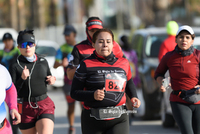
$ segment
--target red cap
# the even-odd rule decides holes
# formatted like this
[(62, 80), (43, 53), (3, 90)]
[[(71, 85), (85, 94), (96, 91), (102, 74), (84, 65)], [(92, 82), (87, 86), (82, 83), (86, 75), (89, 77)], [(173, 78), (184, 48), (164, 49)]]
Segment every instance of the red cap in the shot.
[(103, 28), (102, 24), (103, 25), (101, 20), (96, 19), (92, 19), (94, 20), (91, 20), (87, 22), (86, 23), (87, 28), (88, 30), (95, 29), (102, 29)]

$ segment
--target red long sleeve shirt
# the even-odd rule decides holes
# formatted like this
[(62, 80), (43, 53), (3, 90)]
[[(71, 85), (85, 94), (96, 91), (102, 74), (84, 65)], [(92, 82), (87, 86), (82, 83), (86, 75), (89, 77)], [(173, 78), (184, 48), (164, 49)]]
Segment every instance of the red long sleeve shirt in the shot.
[[(155, 79), (159, 76), (163, 76), (163, 78), (167, 70), (169, 70), (170, 77), (171, 81), (171, 85), (173, 90), (181, 90), (179, 89), (189, 90), (193, 88), (197, 85), (199, 84), (199, 67), (200, 51), (195, 49), (193, 53), (192, 54), (187, 56), (183, 56), (174, 51), (169, 52), (162, 58), (160, 63), (156, 70), (155, 75)], [(170, 101), (187, 103), (179, 97), (173, 94), (171, 94), (170, 97)], [(200, 101), (196, 103), (196, 104), (200, 104)]]

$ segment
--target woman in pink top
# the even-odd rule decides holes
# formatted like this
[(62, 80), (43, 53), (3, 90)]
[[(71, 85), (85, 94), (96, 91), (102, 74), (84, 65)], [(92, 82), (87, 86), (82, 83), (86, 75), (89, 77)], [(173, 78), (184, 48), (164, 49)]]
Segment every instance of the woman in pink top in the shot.
[(1, 80), (0, 89), (0, 134), (12, 134), (12, 130), (8, 120), (6, 118), (6, 111), (5, 102), (6, 102), (9, 108), (9, 113), (10, 113), (12, 118), (14, 119), (16, 118), (15, 122), (14, 120), (13, 123), (15, 125), (16, 125), (21, 122), (21, 117), (19, 113), (18, 114), (17, 103), (17, 94), (16, 89), (13, 83), (12, 82), (10, 75), (6, 68), (0, 64), (0, 82)]

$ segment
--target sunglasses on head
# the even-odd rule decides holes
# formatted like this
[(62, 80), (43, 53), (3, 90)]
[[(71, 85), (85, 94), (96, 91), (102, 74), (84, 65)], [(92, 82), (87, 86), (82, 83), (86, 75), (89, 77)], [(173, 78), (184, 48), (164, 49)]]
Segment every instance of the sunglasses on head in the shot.
[(28, 44), (29, 47), (34, 47), (34, 43), (30, 42), (25, 42), (19, 45), (20, 48), (26, 48)]

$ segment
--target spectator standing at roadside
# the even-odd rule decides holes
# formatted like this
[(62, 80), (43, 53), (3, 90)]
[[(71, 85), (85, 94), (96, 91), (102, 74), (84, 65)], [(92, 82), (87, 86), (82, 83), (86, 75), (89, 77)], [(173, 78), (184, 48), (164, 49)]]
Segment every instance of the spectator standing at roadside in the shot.
[[(138, 69), (137, 64), (138, 61), (136, 51), (135, 51), (132, 49), (131, 48), (129, 43), (128, 38), (126, 35), (122, 35), (119, 39), (119, 43), (121, 47), (123, 52), (128, 60), (131, 68), (132, 78), (134, 83), (136, 87), (140, 87), (140, 82)], [(132, 104), (130, 99), (126, 94), (126, 105), (129, 110), (133, 110)], [(133, 117), (133, 115), (134, 114), (130, 113), (131, 116), (129, 117)]]
[(161, 61), (162, 57), (168, 52), (174, 50), (174, 49), (176, 45), (176, 41), (175, 43), (176, 38), (176, 34), (178, 30), (178, 24), (174, 21), (169, 21), (166, 26), (167, 33), (168, 35), (167, 39), (164, 40), (160, 47), (158, 58), (159, 58), (159, 61)]
[[(10, 65), (16, 61), (18, 55), (20, 55), (20, 52), (18, 48), (16, 46), (15, 48), (14, 41), (14, 40), (11, 34), (9, 33), (5, 33), (3, 36), (2, 40), (3, 40), (4, 45), (4, 49), (2, 50), (0, 50), (0, 63), (8, 69), (9, 69)], [(12, 124), (13, 120), (10, 115), (10, 118), (9, 118), (13, 133), (14, 134), (19, 134), (19, 130), (17, 125), (14, 125)]]
[[(76, 45), (75, 46), (73, 49), (72, 53), (69, 60), (69, 64), (67, 68), (67, 77), (71, 80), (73, 79), (76, 69), (82, 60), (87, 57), (91, 55), (95, 49), (93, 48), (92, 43), (92, 39), (93, 35), (98, 29), (102, 29), (103, 27), (103, 22), (99, 19), (101, 18), (95, 17), (90, 17), (86, 22), (86, 31), (87, 39)], [(122, 57), (123, 55), (123, 53), (120, 46), (114, 41), (113, 44), (113, 52), (116, 57)]]
[(4, 49), (2, 50), (0, 50), (0, 63), (3, 65), (8, 69), (9, 69), (10, 64), (14, 62), (16, 59), (19, 54), (20, 56), (20, 52), (18, 48), (14, 46), (14, 41), (12, 35), (9, 33), (5, 33), (3, 36), (2, 40), (3, 40), (4, 45)]
[(119, 40), (120, 40), (119, 43), (121, 47), (123, 52), (128, 60), (131, 67), (131, 69), (133, 81), (136, 86), (136, 87), (140, 87), (140, 81), (138, 69), (138, 59), (136, 51), (132, 49), (128, 40), (128, 37), (126, 35), (122, 35), (124, 36), (121, 36)]
[(74, 116), (75, 104), (75, 100), (71, 98), (70, 94), (71, 86), (72, 81), (67, 78), (67, 74), (66, 68), (69, 62), (69, 58), (73, 49), (73, 48), (76, 43), (76, 39), (75, 41), (76, 36), (76, 32), (77, 33), (75, 29), (72, 25), (67, 25), (69, 24), (65, 25), (65, 26), (63, 34), (65, 38), (66, 43), (62, 45), (61, 46), (57, 51), (56, 56), (56, 60), (54, 64), (54, 68), (56, 68), (60, 66), (63, 66), (64, 70), (64, 84), (63, 89), (68, 106), (67, 115), (67, 116), (69, 123), (69, 134), (71, 134), (75, 133), (74, 122), (75, 114)]

